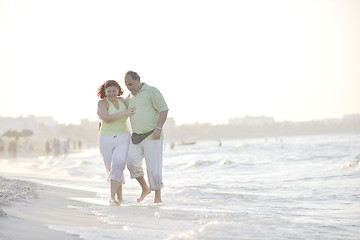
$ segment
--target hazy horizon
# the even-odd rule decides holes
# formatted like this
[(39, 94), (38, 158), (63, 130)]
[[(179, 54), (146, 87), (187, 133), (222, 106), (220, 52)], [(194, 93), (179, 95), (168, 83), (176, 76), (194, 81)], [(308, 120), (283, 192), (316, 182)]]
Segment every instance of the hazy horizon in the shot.
[[(279, 120), (275, 118), (272, 117), (274, 116), (254, 115), (246, 115), (242, 116), (237, 116), (231, 117), (225, 122), (195, 121), (197, 120), (190, 122), (180, 122), (174, 117), (168, 117), (168, 119), (172, 119), (175, 121), (176, 125), (191, 124), (207, 124), (209, 123), (214, 125), (221, 124), (229, 124), (229, 120), (237, 118), (242, 119), (248, 117), (256, 117), (254, 118), (260, 117), (269, 118), (267, 117), (273, 118), (274, 122), (302, 122), (303, 120), (295, 121), (297, 120)], [(50, 117), (56, 122), (59, 124), (72, 124), (77, 125), (81, 123), (81, 120), (88, 120), (92, 122), (101, 121), (98, 119), (92, 119), (86, 118), (78, 119), (78, 121), (66, 122), (62, 122), (58, 120), (55, 116), (47, 115), (38, 115), (30, 114), (28, 115), (10, 116), (6, 116), (0, 115), (0, 119), (3, 118), (12, 118), (16, 119), (21, 118), (26, 118), (34, 116), (35, 118)], [(303, 122), (314, 121), (319, 121), (335, 119), (342, 120), (345, 116), (350, 115), (356, 115), (360, 116), (360, 113), (355, 113), (353, 114), (347, 114), (339, 117), (329, 118), (323, 118), (304, 120), (305, 121)]]
[[(179, 2), (159, 1), (48, 1), (44, 0), (26, 1), (0, 0), (0, 89), (0, 117), (37, 116), (52, 116), (59, 123), (79, 123), (81, 119), (97, 120), (96, 109), (98, 99), (95, 91), (106, 80), (115, 79), (124, 87), (123, 76), (127, 70), (138, 71), (142, 81), (158, 88), (163, 94), (169, 106), (169, 117), (173, 117), (178, 124), (199, 122), (216, 124), (225, 123), (231, 118), (249, 116), (271, 116), (277, 121), (304, 121), (333, 118), (341, 118), (345, 115), (360, 113), (360, 13), (360, 1), (351, 0), (277, 1), (183, 1)], [(124, 98), (130, 92), (125, 89)]]

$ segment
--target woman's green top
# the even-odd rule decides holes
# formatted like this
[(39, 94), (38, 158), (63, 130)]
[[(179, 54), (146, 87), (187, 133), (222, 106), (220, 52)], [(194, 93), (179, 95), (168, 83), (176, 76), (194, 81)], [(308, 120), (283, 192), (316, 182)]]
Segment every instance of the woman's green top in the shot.
[[(102, 119), (101, 123), (100, 134), (103, 135), (107, 136), (117, 134), (128, 132), (129, 132), (129, 130), (126, 122), (128, 118), (128, 116), (124, 116), (110, 123), (104, 122)], [(106, 99), (109, 104), (108, 113), (108, 114), (112, 114), (117, 113), (123, 111), (127, 109), (125, 105), (118, 99), (117, 98), (119, 105), (119, 110), (115, 107), (113, 103)]]

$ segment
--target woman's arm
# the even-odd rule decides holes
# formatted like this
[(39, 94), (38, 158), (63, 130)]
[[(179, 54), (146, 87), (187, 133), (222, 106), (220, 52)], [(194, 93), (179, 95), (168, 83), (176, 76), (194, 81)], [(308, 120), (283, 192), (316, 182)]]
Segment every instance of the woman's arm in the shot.
[(105, 122), (110, 123), (124, 116), (130, 116), (134, 114), (135, 112), (135, 107), (130, 109), (127, 109), (123, 111), (116, 113), (112, 114), (108, 114), (108, 110), (105, 101), (100, 100), (98, 103), (98, 108), (97, 113), (100, 119), (104, 121)]

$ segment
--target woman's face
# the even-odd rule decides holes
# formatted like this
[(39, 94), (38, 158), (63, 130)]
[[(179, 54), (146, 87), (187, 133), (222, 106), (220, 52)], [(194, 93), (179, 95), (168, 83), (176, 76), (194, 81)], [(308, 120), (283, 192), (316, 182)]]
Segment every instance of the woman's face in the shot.
[(111, 87), (106, 87), (105, 91), (106, 97), (110, 100), (116, 99), (117, 97), (119, 92), (118, 91), (117, 87), (115, 86), (109, 86)]

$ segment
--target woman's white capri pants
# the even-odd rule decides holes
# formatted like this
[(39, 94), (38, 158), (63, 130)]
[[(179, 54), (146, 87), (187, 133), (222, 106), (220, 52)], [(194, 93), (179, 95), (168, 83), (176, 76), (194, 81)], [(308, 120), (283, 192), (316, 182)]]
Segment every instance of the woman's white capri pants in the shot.
[(100, 152), (103, 158), (105, 166), (108, 176), (108, 180), (115, 180), (124, 184), (125, 180), (123, 172), (125, 168), (130, 138), (130, 132), (118, 134), (107, 136), (99, 135), (99, 144)]

